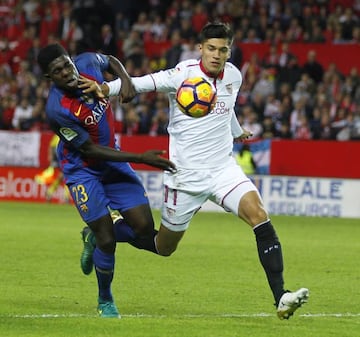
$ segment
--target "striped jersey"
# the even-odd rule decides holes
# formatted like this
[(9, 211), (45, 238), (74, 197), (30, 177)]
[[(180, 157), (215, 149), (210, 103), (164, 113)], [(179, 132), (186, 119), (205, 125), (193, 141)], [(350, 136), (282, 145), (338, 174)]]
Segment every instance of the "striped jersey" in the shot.
[[(90, 138), (93, 142), (97, 144), (114, 148), (118, 148), (115, 140), (114, 127), (114, 119), (112, 110), (108, 99), (97, 99), (92, 95), (84, 95), (80, 89), (73, 93), (67, 93), (53, 85), (51, 86), (46, 106), (46, 112), (47, 118), (52, 129), (60, 138), (57, 152), (61, 168), (65, 174), (80, 168), (86, 168), (94, 174), (101, 171), (104, 166), (104, 162), (99, 162), (94, 159), (84, 158), (78, 149), (84, 142)], [(83, 76), (101, 83), (104, 81), (103, 73), (109, 66), (107, 57), (101, 54), (93, 53), (83, 53), (76, 57), (74, 61), (76, 67), (79, 73)]]

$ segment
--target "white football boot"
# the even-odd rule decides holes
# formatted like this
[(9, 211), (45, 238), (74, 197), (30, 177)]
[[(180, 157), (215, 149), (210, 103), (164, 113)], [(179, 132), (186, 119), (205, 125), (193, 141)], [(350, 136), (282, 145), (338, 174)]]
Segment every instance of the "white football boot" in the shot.
[(300, 288), (300, 289), (294, 292), (288, 292), (284, 293), (280, 299), (277, 309), (277, 314), (280, 319), (288, 319), (293, 315), (295, 311), (305, 303), (307, 302), (309, 295), (309, 290), (306, 288)]

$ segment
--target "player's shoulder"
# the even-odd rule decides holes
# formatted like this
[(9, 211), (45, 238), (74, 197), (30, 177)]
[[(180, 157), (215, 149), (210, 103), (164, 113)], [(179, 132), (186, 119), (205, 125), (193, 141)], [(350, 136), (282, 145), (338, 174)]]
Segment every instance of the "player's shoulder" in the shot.
[(58, 88), (54, 85), (53, 84), (50, 88), (46, 104), (46, 110), (49, 111), (57, 110), (61, 109), (61, 100), (64, 96), (64, 94), (61, 89)]
[(47, 105), (56, 104), (60, 104), (61, 99), (64, 95), (63, 91), (53, 84), (52, 84), (49, 90), (49, 92), (47, 100)]
[(236, 74), (241, 74), (240, 70), (232, 63), (230, 62), (226, 62), (225, 65), (225, 69), (230, 72)]
[(239, 79), (238, 78), (242, 79), (242, 75), (240, 71), (235, 65), (230, 62), (226, 62), (225, 65), (225, 71), (226, 75), (231, 77)]
[(194, 59), (189, 59), (187, 60), (186, 60), (179, 62), (175, 68), (178, 68), (182, 70), (185, 69), (189, 69), (194, 67), (198, 67), (200, 62), (200, 60)]
[(173, 82), (179, 84), (192, 73), (191, 70), (195, 68), (193, 67), (198, 67), (199, 63), (199, 61), (194, 59), (190, 59), (188, 60), (182, 61), (178, 63), (175, 67), (167, 69), (166, 70), (162, 72), (166, 76)]
[(107, 56), (99, 53), (91, 52), (85, 52), (80, 54), (75, 57), (74, 61), (77, 67), (82, 66), (86, 66), (90, 64), (94, 65), (96, 64), (105, 65), (108, 61)]

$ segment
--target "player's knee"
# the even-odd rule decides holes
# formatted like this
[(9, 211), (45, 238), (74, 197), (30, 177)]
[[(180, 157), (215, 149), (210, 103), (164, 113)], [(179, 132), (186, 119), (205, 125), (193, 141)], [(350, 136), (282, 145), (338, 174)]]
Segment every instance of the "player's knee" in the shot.
[(136, 236), (140, 237), (143, 236), (147, 236), (152, 234), (154, 230), (154, 222), (150, 219), (148, 220), (144, 219), (144, 221), (141, 221), (133, 225), (132, 227)]
[(116, 245), (116, 242), (114, 237), (108, 236), (99, 236), (101, 237), (96, 237), (96, 244), (99, 249), (104, 252), (110, 254), (114, 253)]
[(158, 254), (165, 257), (171, 256), (176, 250), (177, 248), (177, 244), (173, 243), (156, 240), (156, 246)]
[(103, 245), (98, 245), (97, 243), (97, 247), (102, 251), (107, 254), (113, 254), (115, 251), (115, 242), (113, 242), (109, 243), (111, 242), (107, 243)]
[(268, 214), (263, 207), (253, 207), (242, 211), (239, 215), (239, 217), (245, 220), (249, 225), (254, 226), (265, 221), (269, 218)]

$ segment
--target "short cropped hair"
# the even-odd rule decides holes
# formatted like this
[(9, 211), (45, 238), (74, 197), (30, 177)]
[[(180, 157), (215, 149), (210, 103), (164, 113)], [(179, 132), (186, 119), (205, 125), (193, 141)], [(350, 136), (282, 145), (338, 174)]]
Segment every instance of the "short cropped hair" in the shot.
[(234, 36), (233, 30), (231, 28), (228, 24), (220, 22), (215, 22), (213, 23), (207, 23), (202, 29), (199, 36), (200, 43), (202, 43), (209, 39), (214, 38), (228, 39), (230, 45), (231, 44), (232, 44)]
[(47, 73), (49, 64), (55, 59), (63, 55), (68, 55), (68, 52), (61, 45), (56, 43), (57, 44), (51, 44), (41, 49), (38, 55), (37, 60), (40, 67), (43, 73)]

